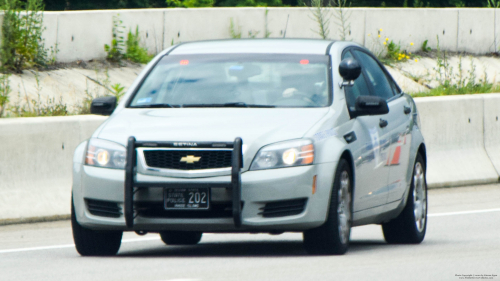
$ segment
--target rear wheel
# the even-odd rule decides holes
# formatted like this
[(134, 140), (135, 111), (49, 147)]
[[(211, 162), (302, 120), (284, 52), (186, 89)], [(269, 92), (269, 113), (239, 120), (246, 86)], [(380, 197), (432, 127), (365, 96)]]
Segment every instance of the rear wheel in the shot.
[(108, 256), (115, 255), (120, 248), (123, 231), (99, 231), (86, 228), (80, 225), (76, 219), (74, 204), (72, 199), (71, 221), (73, 236), (76, 248), (79, 254), (83, 256)]
[(194, 245), (198, 243), (201, 239), (202, 237), (202, 232), (191, 231), (165, 231), (160, 233), (161, 240), (166, 244), (169, 245)]
[(341, 255), (347, 252), (349, 246), (350, 230), (351, 232), (352, 202), (351, 171), (349, 163), (345, 159), (341, 159), (336, 170), (334, 183), (330, 200), (330, 204), (326, 222), (320, 227), (308, 230), (303, 233), (304, 245), (308, 253), (319, 255)]
[(425, 236), (427, 223), (427, 188), (425, 176), (425, 164), (422, 156), (418, 154), (415, 162), (412, 180), (407, 202), (405, 207), (399, 216), (389, 222), (382, 224), (383, 231), (385, 239), (388, 243), (397, 244), (417, 244), (422, 242)]

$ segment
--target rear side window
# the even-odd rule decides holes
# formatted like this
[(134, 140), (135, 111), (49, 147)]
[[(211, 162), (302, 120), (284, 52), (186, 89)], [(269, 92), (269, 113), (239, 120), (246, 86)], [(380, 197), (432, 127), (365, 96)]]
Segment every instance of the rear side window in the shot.
[(367, 76), (367, 82), (373, 86), (374, 94), (378, 96), (387, 100), (393, 97), (394, 93), (390, 83), (385, 73), (375, 59), (370, 56), (364, 52), (355, 50), (355, 52), (359, 60), (359, 62), (364, 70)]

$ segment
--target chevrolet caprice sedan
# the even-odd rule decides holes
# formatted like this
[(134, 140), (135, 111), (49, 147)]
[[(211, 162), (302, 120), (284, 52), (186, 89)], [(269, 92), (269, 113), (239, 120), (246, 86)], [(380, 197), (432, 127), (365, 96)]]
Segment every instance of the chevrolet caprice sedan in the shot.
[(426, 149), (420, 128), (418, 113), (413, 99), (402, 91), (381, 63), (366, 49), (354, 43), (317, 40), (278, 39), (255, 39), (194, 42), (176, 45), (159, 54), (145, 68), (117, 106), (115, 97), (96, 98), (92, 104), (91, 112), (110, 116), (95, 132), (89, 140), (80, 144), (74, 153), (72, 199), (72, 228), (77, 251), (82, 255), (113, 255), (119, 252), (123, 231), (158, 233), (167, 245), (197, 244), (204, 233), (265, 233), (302, 232), (305, 249), (312, 254), (344, 254), (348, 250), (351, 227), (369, 224), (381, 224), (387, 243), (419, 243), (425, 238), (427, 220)]

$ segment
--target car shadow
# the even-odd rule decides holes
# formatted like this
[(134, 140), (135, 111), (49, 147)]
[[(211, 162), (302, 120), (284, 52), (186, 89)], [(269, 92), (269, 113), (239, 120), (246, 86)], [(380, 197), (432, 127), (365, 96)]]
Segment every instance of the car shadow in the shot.
[(350, 245), (348, 253), (353, 253), (360, 252), (369, 251), (377, 249), (379, 250), (382, 249), (389, 248), (389, 245), (383, 240), (357, 240), (355, 241), (350, 241)]
[[(157, 248), (152, 248), (140, 250), (129, 250), (123, 253), (119, 253), (117, 257), (129, 258), (132, 257), (173, 257), (177, 258), (206, 257), (242, 257), (246, 258), (251, 257), (291, 257), (310, 256), (305, 249), (301, 240), (296, 241), (255, 241), (223, 242), (211, 242), (190, 246), (161, 246)], [(355, 253), (383, 247), (388, 245), (383, 241), (379, 241), (364, 240), (360, 241), (352, 241), (348, 253)]]

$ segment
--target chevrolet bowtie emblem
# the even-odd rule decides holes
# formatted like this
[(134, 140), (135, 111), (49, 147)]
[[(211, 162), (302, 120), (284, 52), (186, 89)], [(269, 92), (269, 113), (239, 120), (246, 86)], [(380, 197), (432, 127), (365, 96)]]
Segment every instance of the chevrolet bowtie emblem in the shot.
[(185, 162), (189, 164), (192, 164), (199, 161), (202, 158), (200, 157), (196, 157), (192, 155), (187, 155), (189, 156), (183, 157), (181, 158), (180, 162)]

